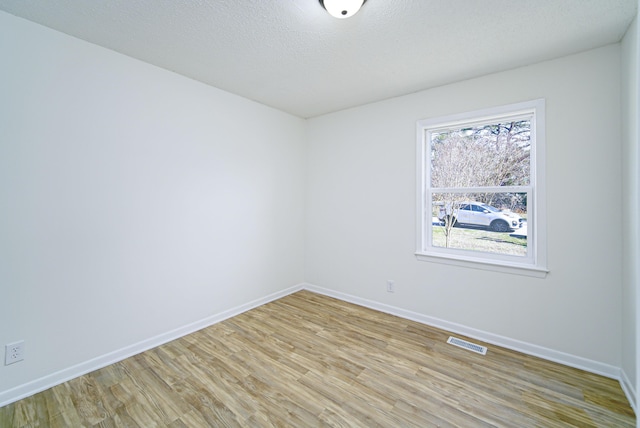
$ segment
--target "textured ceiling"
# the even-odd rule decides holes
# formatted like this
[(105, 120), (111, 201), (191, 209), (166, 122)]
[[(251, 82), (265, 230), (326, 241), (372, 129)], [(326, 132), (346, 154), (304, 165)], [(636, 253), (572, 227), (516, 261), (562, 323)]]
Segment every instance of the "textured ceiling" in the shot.
[(35, 22), (301, 117), (310, 117), (573, 53), (620, 41), (635, 14), (637, 0), (368, 0), (357, 15), (348, 19), (335, 19), (323, 10), (318, 0), (0, 0), (0, 9)]

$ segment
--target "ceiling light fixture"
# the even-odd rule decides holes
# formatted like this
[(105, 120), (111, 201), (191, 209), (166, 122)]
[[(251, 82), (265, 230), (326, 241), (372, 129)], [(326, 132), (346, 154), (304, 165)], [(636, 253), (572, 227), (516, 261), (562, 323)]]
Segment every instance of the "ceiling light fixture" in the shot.
[(352, 16), (358, 12), (362, 6), (367, 0), (319, 0), (321, 4), (329, 14), (335, 17), (340, 19), (347, 18)]

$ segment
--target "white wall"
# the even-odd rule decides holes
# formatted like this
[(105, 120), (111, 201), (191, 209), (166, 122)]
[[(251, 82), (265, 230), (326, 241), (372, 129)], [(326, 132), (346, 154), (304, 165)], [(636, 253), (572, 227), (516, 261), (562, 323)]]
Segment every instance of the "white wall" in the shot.
[[(620, 45), (613, 45), (585, 53), (433, 89), (309, 120), (308, 176), (305, 277), (308, 283), (347, 295), (453, 323), (574, 356), (615, 371), (621, 362), (621, 260), (622, 254), (621, 197)], [(529, 100), (545, 97), (547, 132), (548, 277), (540, 279), (417, 261), (415, 257), (415, 128), (416, 120)], [(396, 280), (396, 293), (386, 293), (386, 279)]]
[(15, 17), (0, 12), (0, 264), (0, 345), (25, 339), (26, 361), (7, 366), (0, 362), (0, 402), (15, 397), (12, 388), (24, 385), (68, 368), (272, 294), (303, 281), (303, 254), (305, 121)]
[(622, 366), (629, 388), (633, 387), (637, 395), (638, 363), (638, 332), (636, 323), (637, 313), (638, 262), (640, 258), (639, 237), (640, 206), (639, 197), (640, 190), (639, 183), (640, 174), (639, 170), (638, 129), (638, 103), (639, 99), (638, 86), (639, 73), (638, 66), (638, 31), (637, 20), (634, 20), (621, 44), (622, 60), (623, 159), (623, 218), (629, 220), (625, 222), (625, 238), (623, 242), (623, 305), (622, 309), (623, 323), (622, 336), (623, 340), (622, 355)]

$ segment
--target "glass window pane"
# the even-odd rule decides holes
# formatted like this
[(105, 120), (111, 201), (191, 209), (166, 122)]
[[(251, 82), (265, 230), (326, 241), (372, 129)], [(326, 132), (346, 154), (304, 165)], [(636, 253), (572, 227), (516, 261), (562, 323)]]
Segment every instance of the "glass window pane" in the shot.
[(496, 192), (476, 193), (453, 193), (435, 192), (432, 197), (433, 219), (431, 223), (432, 233), (432, 246), (437, 247), (525, 257), (527, 253), (527, 193), (500, 193)]
[(523, 186), (529, 185), (531, 136), (531, 120), (527, 119), (442, 130), (434, 130), (429, 133), (430, 150), (431, 174), (431, 188), (472, 187)]

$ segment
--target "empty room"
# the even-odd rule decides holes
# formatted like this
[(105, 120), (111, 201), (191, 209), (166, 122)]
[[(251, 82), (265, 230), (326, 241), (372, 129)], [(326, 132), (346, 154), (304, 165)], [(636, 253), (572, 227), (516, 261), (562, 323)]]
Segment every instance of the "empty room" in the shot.
[(0, 427), (153, 426), (188, 427), (248, 426), (475, 427), (639, 427), (640, 360), (640, 116), (638, 0), (379, 0), (195, 1), (155, 0), (0, 0)]

